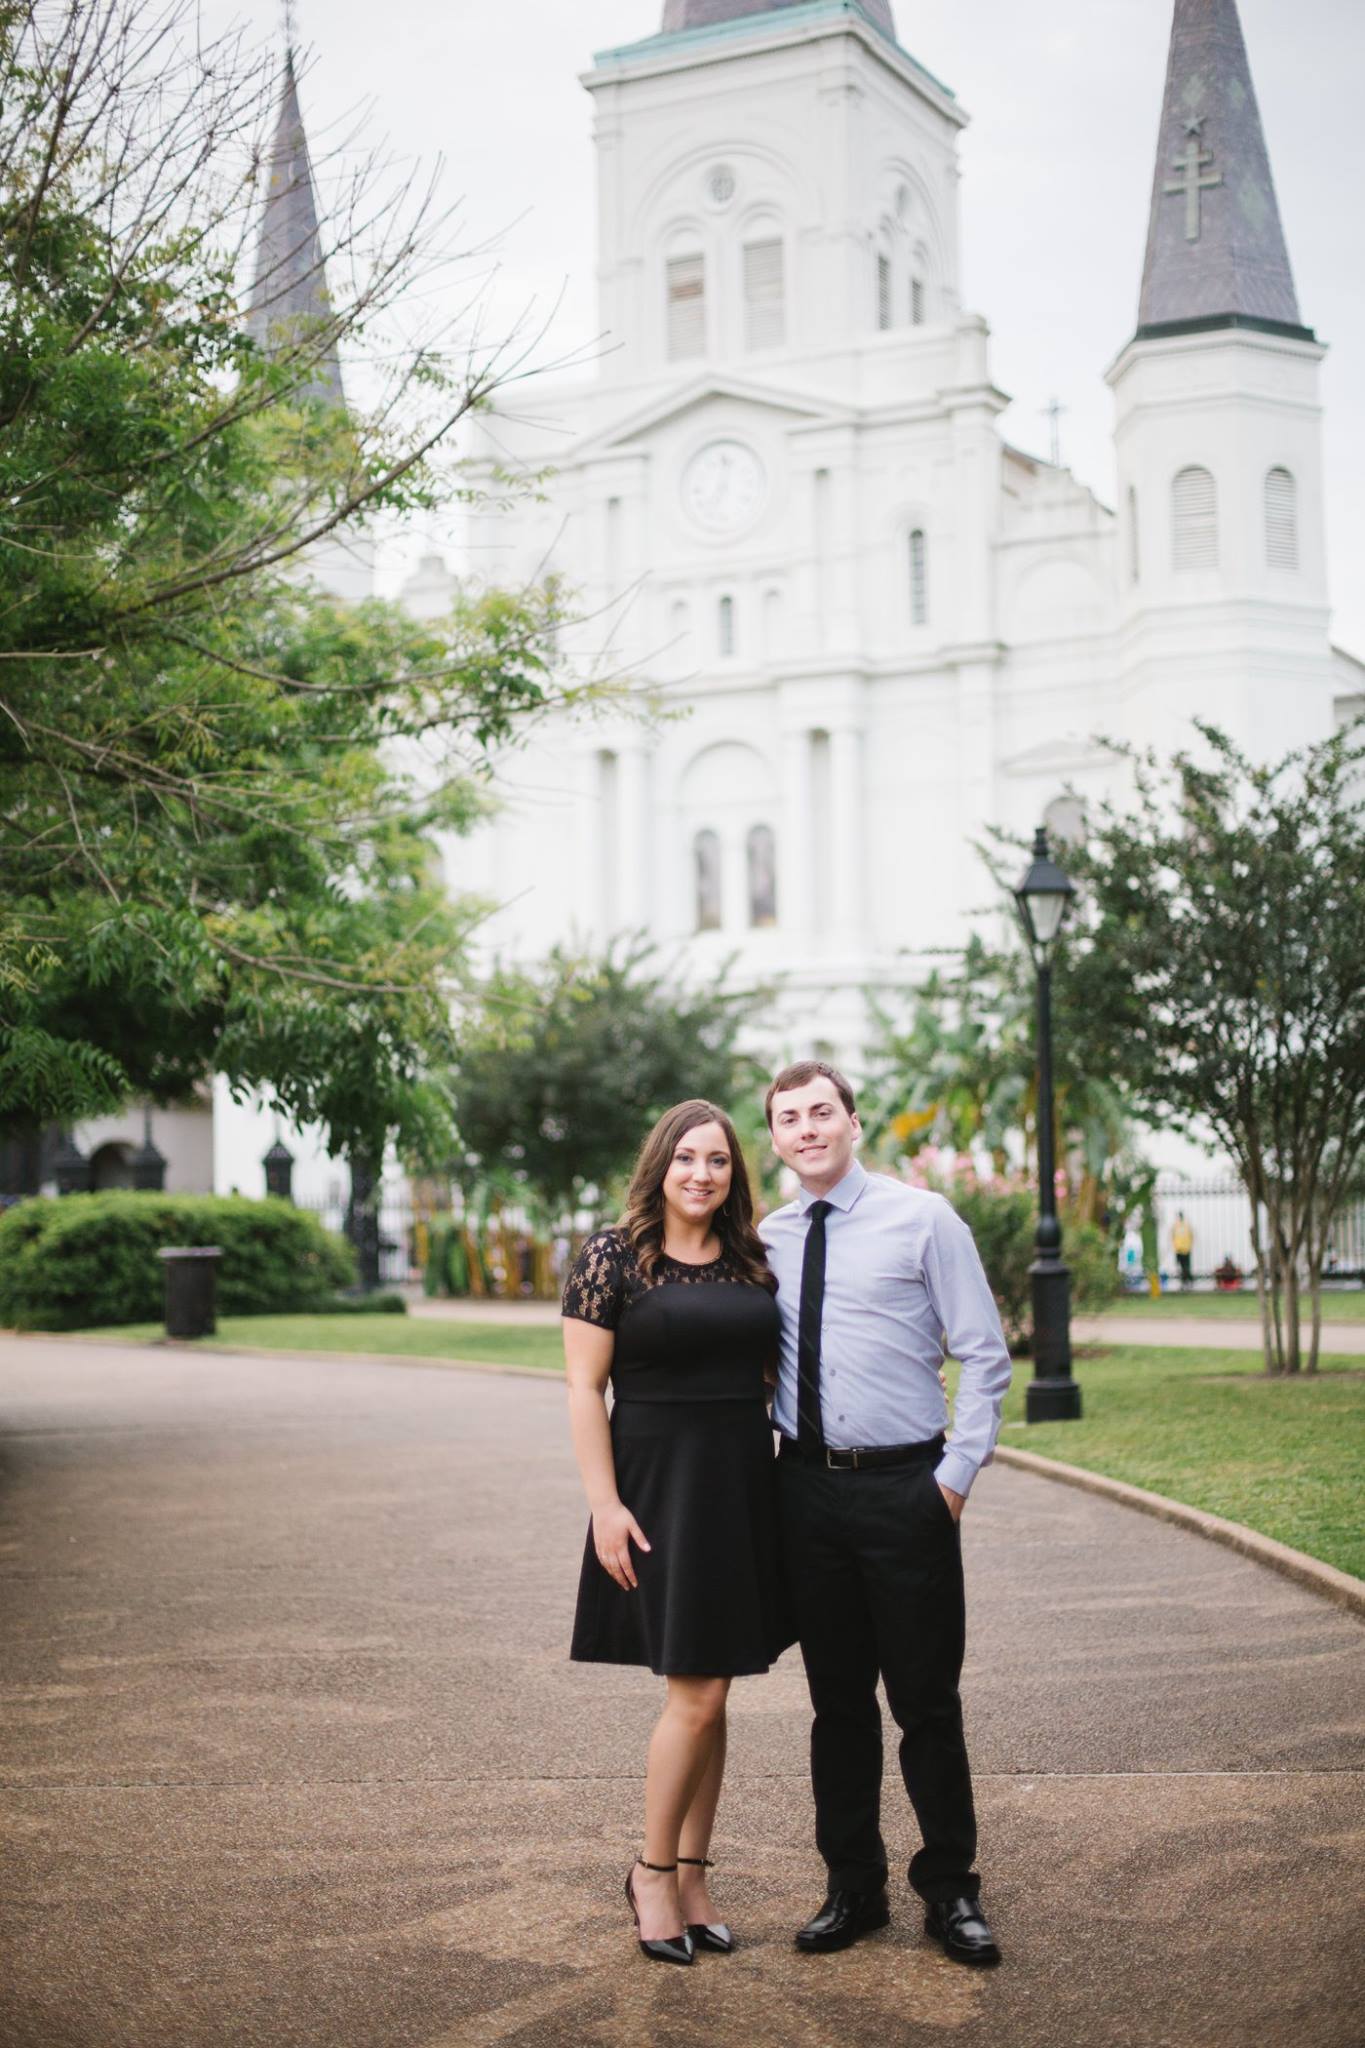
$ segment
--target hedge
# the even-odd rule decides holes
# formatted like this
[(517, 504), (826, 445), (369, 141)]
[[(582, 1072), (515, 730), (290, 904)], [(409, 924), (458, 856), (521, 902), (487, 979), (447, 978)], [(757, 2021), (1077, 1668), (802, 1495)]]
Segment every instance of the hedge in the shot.
[(160, 1246), (220, 1245), (224, 1253), (218, 1268), (217, 1307), (225, 1315), (311, 1311), (329, 1307), (338, 1288), (354, 1284), (356, 1273), (353, 1249), (314, 1217), (281, 1200), (121, 1191), (24, 1200), (0, 1215), (0, 1326), (39, 1330), (86, 1328), (161, 1320), (164, 1302), (163, 1264), (156, 1255)]

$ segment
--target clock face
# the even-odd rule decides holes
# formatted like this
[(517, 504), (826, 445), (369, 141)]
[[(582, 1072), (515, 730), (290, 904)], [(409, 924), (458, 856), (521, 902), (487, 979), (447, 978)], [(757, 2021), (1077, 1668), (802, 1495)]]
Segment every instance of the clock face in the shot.
[(751, 521), (762, 505), (767, 483), (759, 457), (741, 441), (720, 438), (705, 445), (691, 458), (683, 474), (681, 492), (684, 509), (700, 526), (717, 535), (731, 535)]

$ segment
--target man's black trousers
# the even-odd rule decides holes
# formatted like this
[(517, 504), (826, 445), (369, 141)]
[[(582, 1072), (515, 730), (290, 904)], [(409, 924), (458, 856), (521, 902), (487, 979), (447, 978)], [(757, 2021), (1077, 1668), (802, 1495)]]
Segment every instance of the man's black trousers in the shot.
[(814, 1711), (811, 1764), (819, 1849), (828, 1867), (830, 1890), (866, 1891), (881, 1886), (888, 1874), (881, 1829), (882, 1719), (876, 1691), (879, 1673), (900, 1735), (899, 1763), (924, 1841), (909, 1866), (909, 1882), (927, 1901), (977, 1895), (975, 1816), (958, 1687), (964, 1650), (965, 1612), (959, 1529), (933, 1474), (933, 1459), (885, 1469), (836, 1470), (783, 1457), (778, 1461), (785, 1571)]

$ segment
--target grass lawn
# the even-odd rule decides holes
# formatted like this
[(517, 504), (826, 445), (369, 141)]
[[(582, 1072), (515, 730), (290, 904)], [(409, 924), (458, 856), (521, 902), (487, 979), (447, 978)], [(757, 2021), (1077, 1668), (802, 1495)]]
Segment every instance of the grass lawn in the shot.
[(1318, 1376), (1270, 1381), (1238, 1353), (1132, 1347), (1110, 1349), (1078, 1357), (1074, 1369), (1083, 1391), (1083, 1415), (1079, 1421), (1027, 1426), (1023, 1419), (1030, 1361), (1016, 1361), (1014, 1382), (1007, 1397), (1002, 1442), (1081, 1466), (1235, 1520), (1353, 1574), (1365, 1578), (1365, 1372), (1357, 1359), (1325, 1360)]
[[(1189, 1317), (1219, 1320), (1259, 1320), (1259, 1309), (1254, 1286), (1235, 1293), (1184, 1293), (1171, 1289), (1154, 1298), (1146, 1294), (1124, 1294), (1104, 1308), (1102, 1314), (1137, 1317)], [(1324, 1329), (1329, 1322), (1365, 1323), (1365, 1289), (1323, 1292), (1322, 1309)], [(1311, 1312), (1306, 1296), (1301, 1303), (1301, 1321), (1306, 1328)]]
[[(197, 1340), (204, 1348), (388, 1354), (392, 1356), (519, 1364), (548, 1368), (563, 1367), (562, 1339), (558, 1326), (457, 1323), (392, 1314), (220, 1317), (214, 1338)], [(164, 1336), (162, 1323), (80, 1332), (91, 1340), (149, 1342)]]
[[(1083, 1353), (1075, 1363), (1085, 1408), (1080, 1422), (1027, 1426), (1022, 1419), (1030, 1362), (1019, 1360), (1006, 1404), (1003, 1441), (1094, 1470), (1238, 1521), (1365, 1578), (1365, 1373), (1360, 1360), (1327, 1358), (1319, 1375), (1285, 1381), (1264, 1379), (1254, 1357), (1236, 1352), (1134, 1347)], [(559, 1328), (450, 1322), (382, 1315), (225, 1318), (204, 1348), (383, 1353), (396, 1356), (512, 1363), (556, 1371), (563, 1363)], [(82, 1333), (93, 1338), (144, 1342), (161, 1336), (161, 1324)]]

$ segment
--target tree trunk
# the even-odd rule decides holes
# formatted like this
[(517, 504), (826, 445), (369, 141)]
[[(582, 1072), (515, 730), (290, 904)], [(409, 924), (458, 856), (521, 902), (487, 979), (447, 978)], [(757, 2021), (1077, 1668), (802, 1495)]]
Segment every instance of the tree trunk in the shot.
[(1299, 1288), (1298, 1260), (1286, 1250), (1284, 1261), (1284, 1290), (1286, 1339), (1284, 1369), (1287, 1374), (1298, 1374), (1301, 1364)]

